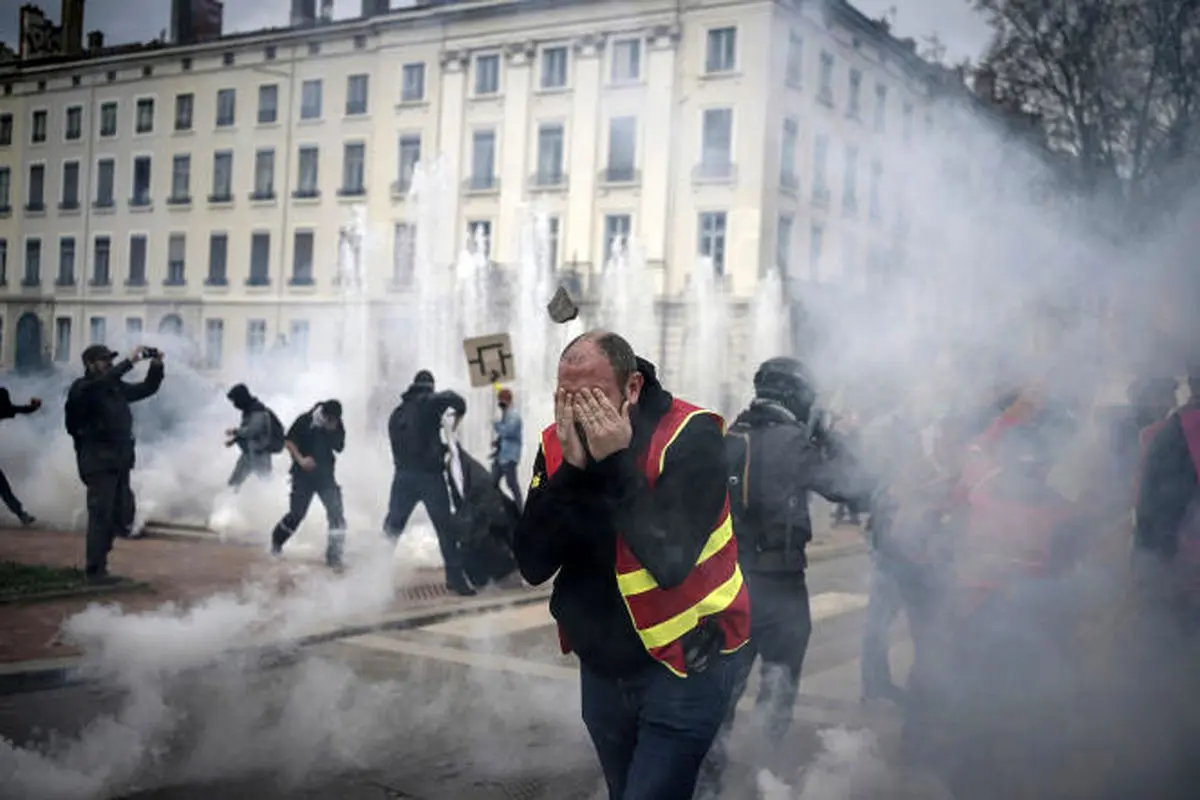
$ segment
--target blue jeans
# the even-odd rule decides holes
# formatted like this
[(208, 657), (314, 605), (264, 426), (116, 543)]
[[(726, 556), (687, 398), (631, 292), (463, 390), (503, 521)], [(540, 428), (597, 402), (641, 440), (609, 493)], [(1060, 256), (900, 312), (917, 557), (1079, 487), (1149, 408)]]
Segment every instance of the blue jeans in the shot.
[(700, 768), (723, 721), (745, 654), (741, 652), (713, 659), (706, 670), (681, 679), (657, 663), (628, 679), (605, 679), (581, 664), (582, 717), (594, 744), (605, 778), (610, 800), (692, 800)]

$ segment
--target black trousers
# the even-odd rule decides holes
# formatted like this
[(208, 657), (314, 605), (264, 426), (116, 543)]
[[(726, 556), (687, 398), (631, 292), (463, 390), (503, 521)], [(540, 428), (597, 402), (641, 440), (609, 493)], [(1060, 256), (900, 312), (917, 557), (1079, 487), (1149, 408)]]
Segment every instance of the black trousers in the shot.
[(401, 470), (396, 470), (390, 492), (388, 512), (384, 525), (385, 534), (394, 543), (398, 540), (418, 502), (424, 505), (434, 527), (443, 559), (448, 582), (455, 583), (463, 580), (463, 569), (455, 523), (450, 508), (449, 492), (442, 474)]
[(15, 495), (4, 473), (0, 469), (0, 498), (13, 514), (20, 518), (24, 516), (24, 509), (21, 502)]
[(750, 642), (745, 646), (746, 653), (721, 731), (714, 742), (702, 773), (701, 787), (705, 797), (719, 796), (723, 777), (728, 762), (727, 745), (735, 718), (737, 705), (745, 691), (756, 656), (761, 658), (760, 685), (756, 703), (755, 718), (770, 743), (778, 745), (790, 729), (802, 668), (812, 630), (808, 591), (804, 572), (764, 573), (743, 571), (743, 575), (750, 593), (752, 613)]
[(108, 470), (84, 475), (87, 497), (88, 524), (86, 538), (86, 574), (91, 575), (104, 575), (107, 571), (107, 559), (116, 537), (130, 535), (136, 513), (136, 503), (130, 484), (130, 472), (126, 470)]
[(313, 500), (316, 496), (325, 508), (328, 527), (326, 562), (332, 565), (340, 564), (343, 552), (346, 527), (342, 494), (339, 486), (332, 477), (320, 478), (293, 476), (289, 500), (289, 510), (276, 526), (272, 535), (272, 547), (277, 552), (292, 537), (306, 516)]

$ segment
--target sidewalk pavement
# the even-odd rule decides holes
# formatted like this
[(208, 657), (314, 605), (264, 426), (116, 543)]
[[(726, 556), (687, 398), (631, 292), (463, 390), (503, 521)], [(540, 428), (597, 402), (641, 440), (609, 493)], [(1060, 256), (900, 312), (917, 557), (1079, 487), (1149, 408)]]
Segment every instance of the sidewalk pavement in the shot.
[[(118, 605), (126, 612), (149, 611), (169, 602), (186, 607), (219, 593), (234, 592), (249, 581), (260, 581), (285, 593), (295, 588), (295, 579), (262, 549), (239, 543), (222, 543), (216, 535), (202, 531), (149, 526), (147, 536), (134, 540), (117, 540), (110, 558), (111, 572), (145, 585), (141, 588), (9, 604), (3, 610), (6, 623), (0, 637), (0, 693), (45, 688), (74, 680), (72, 673), (79, 664), (80, 651), (57, 639), (62, 623), (94, 603)], [(382, 615), (344, 620), (291, 641), (264, 643), (266, 649), (285, 650), (340, 637), (427, 624), (452, 616), (481, 612), (498, 606), (539, 602), (548, 598), (550, 587), (490, 588), (471, 598), (461, 598), (446, 591), (441, 569), (418, 568), (399, 586), (394, 603)], [(81, 567), (85, 543), (80, 533), (32, 529), (0, 529), (0, 560), (56, 567)], [(863, 551), (861, 531), (851, 526), (831, 528), (819, 523), (808, 556), (814, 561)], [(293, 560), (283, 562), (289, 567), (298, 563)]]

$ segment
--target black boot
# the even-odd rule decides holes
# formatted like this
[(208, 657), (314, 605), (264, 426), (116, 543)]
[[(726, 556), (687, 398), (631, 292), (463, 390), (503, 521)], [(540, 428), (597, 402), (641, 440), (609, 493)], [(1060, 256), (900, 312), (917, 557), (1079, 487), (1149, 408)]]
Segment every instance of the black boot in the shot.
[(271, 554), (275, 556), (280, 556), (284, 545), (291, 536), (291, 532), (286, 529), (282, 524), (276, 526), (272, 533)]
[(26, 527), (32, 526), (37, 522), (36, 518), (26, 512), (23, 511), (18, 514), (18, 518), (22, 525)]
[(339, 572), (343, 569), (344, 537), (344, 533), (330, 533), (328, 538), (325, 559), (327, 567)]
[(447, 572), (447, 586), (450, 591), (459, 596), (466, 597), (476, 596), (477, 592), (470, 584), (467, 580), (464, 574), (460, 571)]

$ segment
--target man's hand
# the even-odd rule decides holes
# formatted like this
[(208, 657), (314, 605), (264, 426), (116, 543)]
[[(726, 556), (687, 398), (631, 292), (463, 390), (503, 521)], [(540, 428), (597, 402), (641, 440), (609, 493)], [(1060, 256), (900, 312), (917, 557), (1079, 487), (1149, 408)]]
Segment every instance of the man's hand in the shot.
[(555, 418), (556, 434), (566, 462), (579, 469), (583, 469), (586, 465), (586, 451), (575, 427), (576, 418), (575, 413), (575, 399), (562, 388), (555, 391)]
[(144, 353), (144, 346), (138, 346), (132, 350), (127, 358), (131, 363), (135, 364), (142, 360)]
[(35, 397), (30, 400), (29, 404), (35, 411), (41, 408), (44, 402), (39, 398)]
[(315, 459), (310, 456), (302, 456), (297, 462), (304, 471), (311, 472), (316, 469), (316, 464)]
[(586, 436), (588, 449), (595, 460), (600, 461), (613, 454), (629, 447), (632, 437), (632, 428), (627, 401), (623, 402), (620, 410), (614, 407), (605, 395), (597, 389), (586, 389), (575, 398), (575, 413), (581, 420)]

